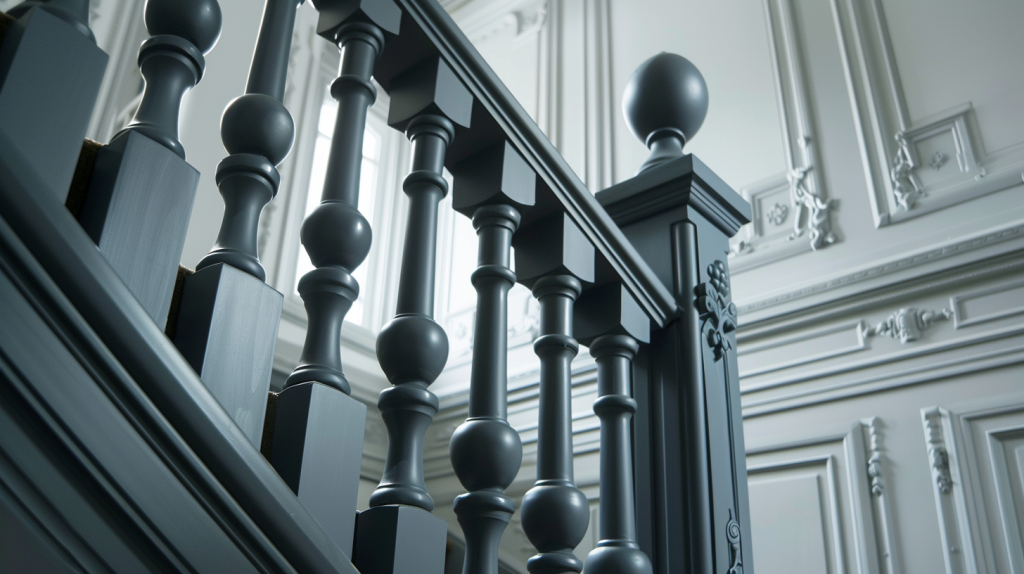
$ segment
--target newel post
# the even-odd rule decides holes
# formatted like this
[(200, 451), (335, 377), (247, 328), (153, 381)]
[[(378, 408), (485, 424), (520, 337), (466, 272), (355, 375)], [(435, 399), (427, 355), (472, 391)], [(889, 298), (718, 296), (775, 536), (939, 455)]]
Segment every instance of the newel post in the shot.
[(294, 123), (282, 102), (287, 76), (287, 66), (296, 13), (303, 0), (267, 0), (252, 62), (245, 94), (228, 103), (221, 121), (222, 142), (230, 155), (219, 163), (215, 177), (226, 206), (218, 238), (213, 250), (198, 263), (197, 272), (184, 278), (173, 341), (220, 402), (258, 449), (261, 445), (272, 365), (284, 296), (264, 283), (265, 273), (258, 259), (256, 238), (261, 210), (277, 193), (281, 178), (276, 168), (290, 152), (294, 137)]
[(389, 445), (382, 480), (370, 499), (370, 510), (360, 513), (354, 563), (361, 572), (397, 574), (409, 571), (438, 574), (443, 570), (447, 523), (429, 513), (435, 504), (425, 488), (423, 469), (423, 436), (439, 406), (437, 397), (428, 389), (446, 365), (448, 350), (447, 334), (433, 318), (438, 203), (448, 193), (448, 185), (442, 174), (447, 149), (455, 136), (456, 126), (469, 127), (474, 98), (439, 56), (428, 57), (390, 81), (389, 126), (404, 131), (412, 144), (412, 167), (402, 186), (409, 199), (408, 221), (399, 279), (396, 315), (378, 334), (376, 349), (380, 366), (393, 386), (380, 393), (378, 404), (388, 431)]
[(6, 14), (0, 13), (0, 138), (6, 139), (22, 153), (15, 172), (25, 170), (46, 188), (34, 192), (51, 194), (63, 204), (66, 199), (109, 57), (97, 45), (89, 24), (89, 0), (32, 0), (13, 7)]
[(665, 285), (671, 288), (680, 306), (680, 317), (651, 334), (651, 345), (639, 349), (633, 364), (634, 391), (639, 410), (634, 418), (638, 546), (650, 557), (656, 574), (752, 574), (747, 478), (735, 348), (736, 308), (731, 301), (727, 259), (729, 238), (750, 220), (750, 205), (695, 156), (683, 153), (683, 145), (694, 137), (704, 118), (709, 103), (703, 76), (687, 59), (664, 52), (641, 65), (628, 84), (623, 105), (628, 126), (653, 152), (635, 177), (596, 194), (601, 203)]
[(163, 328), (166, 321), (200, 173), (185, 161), (185, 151), (178, 137), (179, 110), (183, 95), (201, 80), (205, 69), (205, 55), (215, 46), (221, 31), (221, 13), (217, 0), (148, 0), (145, 9), (145, 25), (152, 36), (141, 45), (138, 62), (146, 84), (142, 100), (132, 121), (97, 152), (92, 177), (84, 198), (79, 219), (83, 227), (152, 318)]
[(638, 547), (636, 529), (632, 429), (631, 420), (637, 409), (637, 403), (632, 397), (632, 364), (641, 344), (650, 341), (650, 322), (634, 299), (620, 283), (610, 283), (586, 292), (577, 303), (575, 329), (580, 341), (588, 346), (598, 365), (598, 398), (592, 407), (601, 421), (600, 456), (600, 502), (597, 547), (588, 554), (585, 567), (587, 574), (652, 574), (652, 566), (648, 556)]
[(498, 547), (501, 536), (515, 510), (514, 500), (503, 494), (518, 474), (522, 458), (522, 445), (518, 432), (507, 423), (507, 363), (508, 293), (517, 280), (511, 269), (510, 246), (521, 219), (521, 210), (534, 204), (537, 181), (534, 171), (508, 142), (502, 142), (466, 158), (453, 168), (454, 184), (453, 206), (459, 212), (472, 218), (478, 237), (478, 267), (471, 277), (478, 294), (469, 395), (468, 418), (453, 434), (450, 444), (452, 465), (461, 483), (470, 491), (455, 498), (454, 507), (467, 544), (463, 574), (498, 574)]
[(568, 215), (561, 212), (534, 223), (516, 237), (516, 267), (520, 282), (531, 288), (541, 307), (540, 335), (533, 344), (541, 363), (537, 458), (537, 481), (524, 497), (522, 505), (522, 523), (524, 531), (539, 553), (528, 560), (528, 569), (533, 574), (580, 572), (584, 564), (572, 553), (586, 535), (590, 513), (588, 499), (574, 484), (571, 406), (571, 363), (578, 352), (579, 344), (573, 336), (573, 305), (582, 290), (582, 283), (594, 281), (595, 249)]
[[(359, 286), (352, 274), (369, 253), (372, 233), (364, 216), (358, 211), (361, 153), (368, 109), (377, 95), (371, 80), (374, 64), (386, 41), (398, 33), (402, 13), (392, 0), (310, 0), (319, 13), (318, 34), (337, 45), (342, 53), (339, 75), (330, 89), (339, 104), (320, 205), (304, 220), (301, 230), (301, 241), (315, 268), (302, 277), (297, 288), (304, 303), (308, 320), (306, 336), (300, 359), (274, 404), (273, 439), (269, 457), (274, 467), (341, 549), (353, 560), (356, 523), (356, 505), (367, 406), (350, 396), (351, 386), (342, 369), (340, 335), (346, 313), (358, 296)], [(265, 78), (250, 76), (250, 89), (264, 84)]]

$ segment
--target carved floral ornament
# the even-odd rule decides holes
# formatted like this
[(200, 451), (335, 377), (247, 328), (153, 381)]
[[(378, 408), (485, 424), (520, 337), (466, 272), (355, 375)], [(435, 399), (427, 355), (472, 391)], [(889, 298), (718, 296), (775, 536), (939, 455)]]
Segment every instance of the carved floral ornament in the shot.
[(732, 347), (727, 335), (737, 329), (737, 309), (735, 304), (730, 301), (730, 282), (724, 261), (717, 260), (708, 266), (709, 281), (697, 285), (695, 291), (697, 296), (696, 305), (701, 318), (705, 323), (704, 331), (708, 346), (714, 348), (716, 359), (720, 359), (725, 351)]
[(946, 321), (954, 316), (954, 312), (949, 309), (943, 309), (939, 311), (935, 311), (912, 308), (902, 308), (892, 314), (883, 321), (872, 327), (865, 327), (864, 336), (886, 336), (899, 340), (903, 344), (915, 341), (921, 338), (923, 332), (941, 321)]
[[(788, 239), (793, 240), (807, 233), (809, 237), (811, 248), (816, 250), (835, 242), (837, 238), (832, 229), (830, 211), (835, 205), (835, 200), (831, 199), (826, 200), (811, 192), (807, 185), (807, 177), (813, 166), (807, 166), (790, 170), (787, 175), (790, 186), (791, 199), (795, 210), (794, 217), (794, 230)], [(808, 213), (805, 221), (804, 217), (804, 211)]]

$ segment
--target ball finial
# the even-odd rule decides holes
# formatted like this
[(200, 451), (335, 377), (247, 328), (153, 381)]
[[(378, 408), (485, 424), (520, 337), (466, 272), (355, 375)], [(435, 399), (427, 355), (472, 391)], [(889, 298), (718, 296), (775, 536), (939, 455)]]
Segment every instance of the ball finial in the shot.
[(167, 35), (178, 36), (189, 41), (205, 55), (213, 48), (220, 36), (222, 27), (222, 14), (217, 0), (147, 0), (145, 8), (145, 21), (147, 29), (151, 35)]
[(708, 94), (706, 82), (700, 72), (693, 63), (679, 55), (663, 52), (642, 63), (633, 74), (627, 84), (623, 97), (623, 111), (626, 122), (633, 134), (653, 152), (641, 168), (640, 172), (682, 156), (682, 146), (692, 139), (703, 123), (708, 109)]

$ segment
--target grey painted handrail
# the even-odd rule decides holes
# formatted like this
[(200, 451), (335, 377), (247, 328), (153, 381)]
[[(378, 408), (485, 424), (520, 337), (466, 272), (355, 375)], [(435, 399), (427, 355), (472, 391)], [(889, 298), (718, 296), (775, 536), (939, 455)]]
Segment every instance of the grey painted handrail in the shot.
[(584, 564), (571, 552), (582, 540), (589, 524), (589, 504), (585, 495), (574, 485), (571, 415), (571, 362), (578, 352), (578, 343), (572, 336), (573, 304), (581, 291), (581, 282), (571, 275), (555, 274), (539, 279), (532, 289), (541, 306), (541, 335), (533, 344), (541, 363), (540, 394), (537, 457), (537, 481), (524, 497), (522, 505), (522, 527), (539, 553), (528, 560), (528, 570), (535, 574), (554, 572), (580, 572)]
[(507, 138), (549, 188), (567, 214), (608, 262), (613, 271), (656, 325), (664, 326), (678, 314), (678, 305), (671, 293), (595, 199), (533, 120), (494, 72), (441, 5), (434, 0), (396, 0), (414, 23), (419, 27), (473, 96), (497, 123)]
[(633, 476), (633, 455), (630, 420), (637, 409), (637, 403), (631, 396), (630, 386), (632, 361), (638, 349), (638, 341), (627, 335), (603, 335), (594, 340), (589, 349), (598, 366), (598, 397), (593, 409), (601, 421), (599, 544), (587, 555), (586, 574), (651, 574), (652, 568), (650, 560), (640, 549), (636, 541), (636, 527)]
[(340, 333), (345, 316), (358, 296), (359, 286), (351, 273), (365, 260), (371, 246), (371, 226), (357, 208), (363, 140), (368, 108), (376, 99), (376, 90), (370, 82), (374, 63), (385, 42), (385, 31), (375, 23), (358, 21), (344, 24), (337, 32), (336, 40), (343, 53), (339, 74), (330, 91), (339, 103), (321, 203), (304, 221), (301, 231), (302, 242), (315, 268), (299, 280), (298, 291), (304, 302), (308, 319), (306, 337), (299, 364), (287, 379), (286, 387), (310, 381), (325, 383), (350, 395), (351, 387), (343, 372), (340, 351)]
[(183, 96), (201, 80), (205, 69), (204, 55), (213, 48), (220, 36), (222, 20), (220, 8), (216, 0), (151, 0), (146, 3), (145, 24), (152, 37), (145, 41), (140, 48), (138, 63), (145, 82), (144, 94), (133, 119), (124, 130), (115, 135), (113, 139), (124, 136), (130, 130), (148, 137), (170, 149), (184, 159), (185, 151), (178, 137), (179, 112)]
[(225, 210), (218, 238), (212, 250), (197, 264), (197, 271), (218, 263), (225, 263), (263, 280), (267, 276), (258, 258), (257, 237), (259, 218), (264, 206), (276, 196), (281, 177), (276, 168), (288, 154), (293, 143), (295, 130), (292, 117), (282, 102), (287, 74), (287, 66), (297, 8), (304, 0), (267, 0), (252, 62), (245, 94), (229, 103), (224, 112), (221, 124), (222, 141), (230, 155), (217, 166), (216, 181), (225, 202)]

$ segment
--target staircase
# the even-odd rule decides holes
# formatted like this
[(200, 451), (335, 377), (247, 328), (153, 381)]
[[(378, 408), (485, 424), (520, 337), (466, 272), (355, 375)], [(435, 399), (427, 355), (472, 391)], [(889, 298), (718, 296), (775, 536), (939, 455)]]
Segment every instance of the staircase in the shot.
[[(595, 194), (587, 189), (435, 0), (309, 0), (319, 13), (318, 34), (341, 49), (341, 66), (330, 92), (340, 105), (320, 204), (302, 224), (301, 241), (315, 268), (298, 282), (309, 323), (301, 359), (280, 393), (268, 392), (283, 296), (268, 285), (256, 248), (260, 214), (277, 193), (296, 128), (283, 100), (296, 9), (304, 0), (267, 0), (245, 91), (225, 108), (220, 131), (227, 154), (213, 174), (226, 204), (218, 239), (194, 271), (178, 266), (199, 178), (177, 136), (181, 98), (204, 78), (205, 55), (215, 48), (223, 22), (217, 0), (147, 0), (139, 64), (146, 86), (134, 118), (106, 144), (84, 140), (107, 60), (88, 29), (89, 0), (31, 0), (0, 15), (0, 526), (0, 572), (250, 572), (439, 574), (445, 570), (447, 530), (423, 481), (423, 440), (439, 404), (429, 388), (447, 364), (448, 338), (432, 314), (439, 203), (450, 192), (454, 209), (472, 220), (478, 236), (477, 301), (468, 417), (451, 438), (451, 463), (466, 492), (454, 501), (465, 544), (464, 574), (498, 574), (498, 541), (517, 508), (505, 492), (520, 470), (523, 452), (519, 435), (507, 422), (507, 293), (516, 282), (531, 289), (541, 308), (540, 334), (533, 345), (541, 362), (537, 479), (519, 509), (524, 530), (538, 553), (526, 564), (530, 572), (750, 574), (753, 570), (735, 348), (736, 311), (729, 292), (728, 241), (750, 217), (750, 206), (684, 147), (702, 125), (709, 101), (701, 73), (682, 57), (662, 53), (645, 62), (631, 78), (623, 104), (628, 125), (652, 153), (635, 177)], [(369, 253), (373, 231), (357, 208), (366, 113), (381, 88), (389, 95), (388, 123), (412, 142), (412, 168), (402, 184), (410, 205), (394, 316), (377, 335), (376, 355), (391, 385), (377, 401), (390, 437), (384, 474), (365, 511), (355, 510), (367, 406), (352, 398), (339, 351), (344, 318), (362, 288), (352, 275)], [(573, 479), (570, 398), (571, 363), (582, 343), (597, 360), (601, 433), (599, 546), (582, 562), (573, 553), (588, 528), (589, 506)]]

